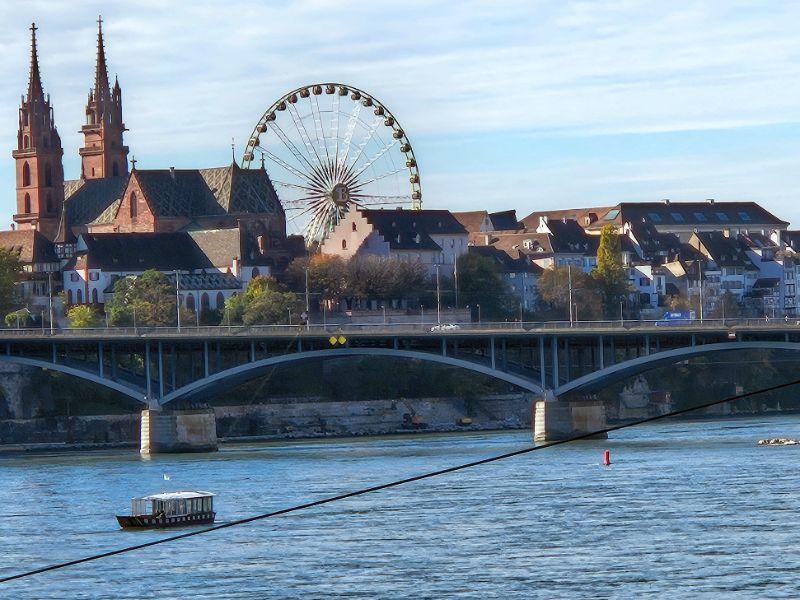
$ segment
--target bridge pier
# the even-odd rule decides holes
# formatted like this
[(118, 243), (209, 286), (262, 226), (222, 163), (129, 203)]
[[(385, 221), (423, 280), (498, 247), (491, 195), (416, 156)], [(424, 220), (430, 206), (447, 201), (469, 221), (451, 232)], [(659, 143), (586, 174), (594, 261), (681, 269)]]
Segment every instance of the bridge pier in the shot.
[[(558, 400), (551, 390), (546, 390), (542, 400), (535, 401), (533, 420), (533, 436), (535, 442), (547, 442), (560, 441), (604, 429), (607, 427), (605, 408), (603, 402), (595, 400), (582, 400), (570, 401)], [(591, 437), (599, 439), (607, 439), (607, 434), (603, 433)]]
[(152, 408), (142, 410), (141, 423), (140, 454), (145, 455), (168, 453), (209, 452), (218, 450), (215, 415), (212, 408), (171, 410)]

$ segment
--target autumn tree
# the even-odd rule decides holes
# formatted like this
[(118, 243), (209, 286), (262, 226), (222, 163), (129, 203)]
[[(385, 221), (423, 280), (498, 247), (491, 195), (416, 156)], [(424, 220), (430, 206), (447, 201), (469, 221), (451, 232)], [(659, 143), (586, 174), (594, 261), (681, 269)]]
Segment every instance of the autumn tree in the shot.
[(598, 284), (602, 299), (603, 311), (606, 318), (610, 318), (617, 313), (620, 300), (624, 298), (632, 291), (622, 260), (620, 238), (613, 225), (609, 224), (602, 228), (597, 255), (597, 265), (591, 274), (593, 278)]
[(353, 257), (347, 264), (347, 288), (351, 297), (357, 298), (361, 300), (386, 300), (406, 298), (420, 295), (424, 290), (428, 279), (426, 267), (419, 261), (406, 262), (379, 256)]
[(576, 307), (577, 317), (583, 320), (596, 320), (602, 318), (602, 296), (595, 279), (576, 267), (572, 268), (564, 266), (544, 270), (539, 279), (537, 288), (540, 303), (548, 314), (549, 318), (564, 320), (569, 320), (570, 279), (572, 290), (572, 300)]

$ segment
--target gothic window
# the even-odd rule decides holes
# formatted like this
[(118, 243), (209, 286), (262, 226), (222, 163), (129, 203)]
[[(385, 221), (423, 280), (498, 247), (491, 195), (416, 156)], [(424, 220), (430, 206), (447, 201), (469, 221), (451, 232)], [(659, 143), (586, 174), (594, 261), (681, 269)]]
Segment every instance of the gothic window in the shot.
[(132, 192), (130, 198), (130, 216), (133, 220), (137, 217), (138, 211), (138, 203), (137, 194), (134, 192)]
[(26, 193), (24, 197), (24, 201), (23, 212), (25, 214), (30, 214), (31, 212), (31, 201), (30, 194)]
[(347, 241), (343, 239), (341, 243), (342, 250), (346, 250), (347, 248)]
[(51, 187), (52, 185), (52, 169), (50, 164), (46, 164), (45, 167), (45, 187)]
[(193, 312), (194, 312), (195, 308), (195, 300), (193, 295), (189, 294), (186, 299), (186, 307)]
[(23, 126), (29, 126), (28, 113), (26, 110), (22, 110), (22, 122)]
[(83, 302), (83, 298), (82, 291), (83, 290), (79, 289), (76, 292), (76, 303), (78, 304), (82, 304)]
[(92, 167), (92, 177), (96, 176), (95, 175), (95, 169), (96, 168)]
[(112, 175), (114, 176), (118, 176), (119, 174), (118, 164), (115, 161), (112, 165)]
[(209, 297), (207, 293), (203, 292), (201, 296), (201, 310), (206, 312), (209, 308)]
[(217, 293), (216, 300), (216, 309), (220, 309), (224, 307), (225, 301), (224, 295), (221, 291)]
[(30, 169), (29, 163), (25, 162), (22, 169), (22, 183), (23, 187), (29, 186), (31, 182)]
[(28, 135), (25, 135), (23, 138), (23, 148), (26, 149), (29, 147), (30, 143)]
[(92, 291), (92, 302), (93, 304), (97, 304), (99, 303), (98, 296), (98, 291), (95, 287)]
[(67, 295), (67, 303), (71, 305), (73, 302), (73, 297), (72, 290), (68, 290)]

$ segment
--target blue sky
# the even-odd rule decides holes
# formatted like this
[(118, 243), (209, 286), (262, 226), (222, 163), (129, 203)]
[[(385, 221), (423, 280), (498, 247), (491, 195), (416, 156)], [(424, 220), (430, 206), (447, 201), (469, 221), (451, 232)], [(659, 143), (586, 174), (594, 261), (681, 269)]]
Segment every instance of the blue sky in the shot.
[(800, 36), (800, 2), (535, 1), (453, 2), (244, 1), (130, 2), (7, 0), (0, 5), (0, 53), (0, 133), (6, 152), (0, 164), (0, 225), (7, 226), (14, 209), (13, 146), (15, 142), (19, 99), (27, 84), (30, 21), (39, 25), (40, 66), (64, 144), (66, 177), (76, 178), (83, 108), (94, 70), (96, 18), (102, 12), (110, 72), (120, 74), (129, 144), (140, 168), (205, 167), (229, 163), (232, 136), (239, 152), (257, 119), (274, 100), (296, 86), (319, 81), (340, 81), (369, 91), (391, 108), (412, 140), (420, 167), (425, 207), (463, 210), (516, 208), (521, 216), (537, 210), (641, 200), (754, 200), (796, 225), (800, 221)]

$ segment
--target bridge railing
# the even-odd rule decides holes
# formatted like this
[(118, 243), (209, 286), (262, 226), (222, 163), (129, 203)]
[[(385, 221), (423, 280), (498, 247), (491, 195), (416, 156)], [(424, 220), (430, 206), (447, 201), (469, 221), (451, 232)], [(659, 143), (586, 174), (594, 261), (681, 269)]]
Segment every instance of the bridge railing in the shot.
[(800, 328), (800, 320), (792, 319), (708, 319), (691, 321), (637, 320), (520, 322), (516, 321), (446, 324), (424, 323), (364, 323), (292, 325), (237, 325), (162, 327), (108, 327), (86, 328), (6, 328), (0, 329), (0, 336), (7, 338), (11, 337), (30, 338), (51, 337), (94, 338), (121, 337), (180, 336), (189, 338), (228, 337), (263, 335), (292, 336), (300, 334), (314, 335), (348, 333), (367, 333), (379, 335), (424, 334), (437, 335), (475, 332), (518, 331), (538, 332), (572, 330), (615, 331), (626, 331), (640, 329), (655, 329), (665, 331), (672, 329), (689, 330), (731, 329), (739, 327), (754, 327), (780, 330)]

